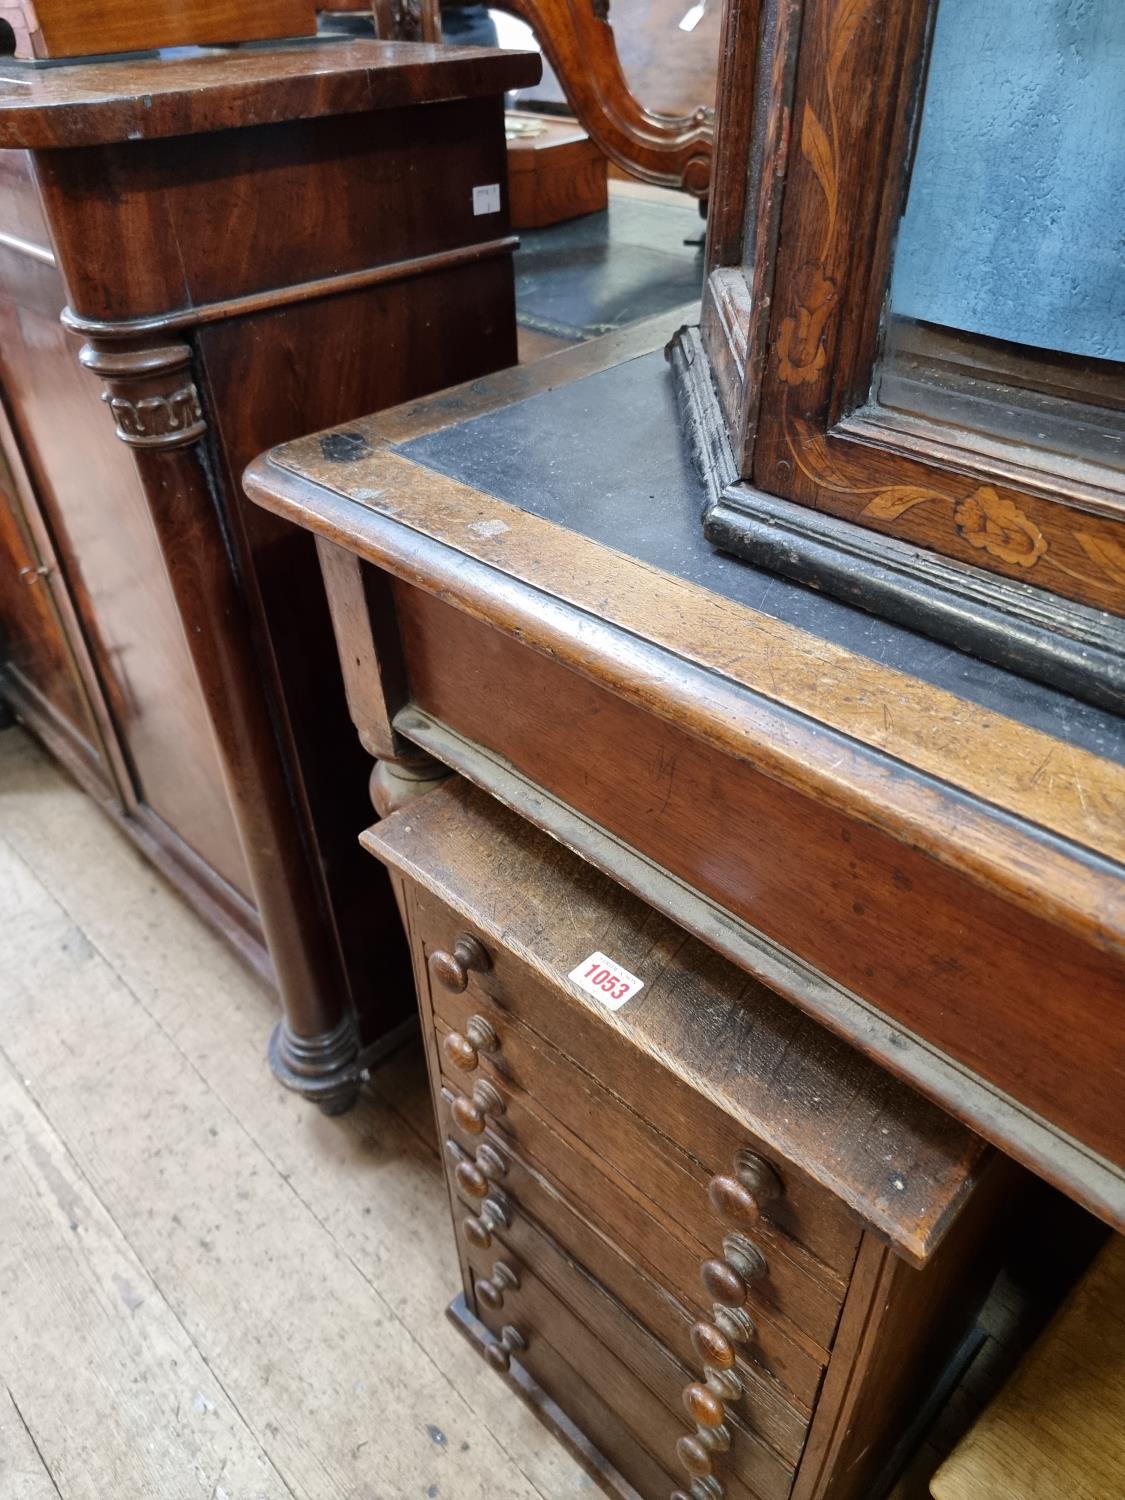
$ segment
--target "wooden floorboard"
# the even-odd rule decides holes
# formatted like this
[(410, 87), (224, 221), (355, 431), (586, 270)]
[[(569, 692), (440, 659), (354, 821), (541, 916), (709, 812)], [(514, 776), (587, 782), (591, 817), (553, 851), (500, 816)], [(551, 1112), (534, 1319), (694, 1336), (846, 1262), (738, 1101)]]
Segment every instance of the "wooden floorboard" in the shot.
[(12, 1469), (24, 1487), (22, 1492), (0, 1466), (0, 1494), (89, 1495), (157, 1495), (171, 1499), (223, 1492), (283, 1499), (291, 1495), (168, 1305), (17, 1076), (0, 1061), (0, 1286), (0, 1384), (9, 1399), (0, 1403), (0, 1443), (13, 1452)]
[(58, 1500), (60, 1492), (51, 1477), (44, 1460), (11, 1391), (5, 1385), (0, 1374), (0, 1493), (8, 1500)]
[[(0, 1044), (7, 1066), (0, 1080), (4, 1202), (18, 1187), (18, 1211), (0, 1226), (2, 1264), (24, 1263), (18, 1296), (9, 1275), (0, 1320), (0, 1493), (6, 1499), (204, 1496), (204, 1500), (396, 1500), (566, 1500), (591, 1494), (591, 1483), (456, 1335), (442, 1314), (458, 1283), (446, 1205), (415, 1052), (392, 1059), (353, 1115), (331, 1122), (274, 1084), (263, 1062), (273, 1003), (109, 823), (18, 730), (0, 733)], [(71, 1230), (65, 1204), (78, 1205), (80, 1231)]]

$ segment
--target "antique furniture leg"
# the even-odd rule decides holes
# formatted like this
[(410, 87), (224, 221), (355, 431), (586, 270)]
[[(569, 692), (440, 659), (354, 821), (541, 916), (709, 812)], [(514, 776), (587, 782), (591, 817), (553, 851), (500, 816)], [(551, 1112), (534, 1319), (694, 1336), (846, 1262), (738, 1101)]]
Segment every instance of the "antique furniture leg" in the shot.
[(130, 344), (91, 341), (81, 349), (81, 364), (102, 379), (119, 438), (133, 449), (139, 475), (151, 502), (151, 513), (220, 751), (228, 793), (236, 816), (285, 1012), (270, 1041), (269, 1060), (277, 1077), (333, 1115), (351, 1107), (358, 1089), (356, 1021), (296, 822), (257, 661), (231, 554), (220, 525), (205, 442), (207, 429), (186, 343)]
[(385, 817), (407, 805), (435, 788), (451, 774), (448, 768), (428, 755), (420, 753), (414, 757), (392, 761), (388, 759), (379, 759), (372, 770), (370, 781), (370, 794), (373, 807), (380, 817)]
[(349, 711), (361, 745), (376, 760), (368, 781), (372, 808), (384, 818), (435, 788), (451, 774), (448, 767), (398, 734), (391, 723), (394, 713), (406, 701), (405, 674), (401, 657), (401, 646), (385, 575), (363, 568), (356, 557), (323, 537), (317, 539), (317, 551), (340, 658)]

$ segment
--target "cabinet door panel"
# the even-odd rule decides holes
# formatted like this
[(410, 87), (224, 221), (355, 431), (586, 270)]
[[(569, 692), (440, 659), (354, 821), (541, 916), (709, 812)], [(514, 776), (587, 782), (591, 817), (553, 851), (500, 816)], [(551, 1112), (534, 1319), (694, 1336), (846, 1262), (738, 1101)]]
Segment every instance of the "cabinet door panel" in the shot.
[(73, 598), (129, 768), (134, 799), (151, 810), (244, 897), (249, 895), (249, 884), (206, 713), (142, 493), (127, 449), (117, 439), (95, 383), (77, 362), (78, 344), (57, 321), (65, 296), (54, 267), (26, 259), (16, 296), (9, 275), (2, 275), (8, 294), (0, 298), (0, 373), (15, 432)]

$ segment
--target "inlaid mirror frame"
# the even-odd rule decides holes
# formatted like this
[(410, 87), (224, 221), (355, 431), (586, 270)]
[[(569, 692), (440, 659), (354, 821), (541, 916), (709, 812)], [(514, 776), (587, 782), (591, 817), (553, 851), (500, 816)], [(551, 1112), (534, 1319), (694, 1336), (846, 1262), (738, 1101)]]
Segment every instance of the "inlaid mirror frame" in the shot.
[(905, 200), (936, 0), (728, 0), (724, 28), (707, 274), (700, 330), (684, 332), (670, 352), (687, 426), (710, 489), (703, 524), (710, 540), (752, 562), (800, 579), (983, 657), (1118, 711), (1125, 708), (1125, 497), (1109, 472), (1011, 442), (988, 445), (974, 432), (870, 407), (866, 402), (877, 360), (897, 226)]

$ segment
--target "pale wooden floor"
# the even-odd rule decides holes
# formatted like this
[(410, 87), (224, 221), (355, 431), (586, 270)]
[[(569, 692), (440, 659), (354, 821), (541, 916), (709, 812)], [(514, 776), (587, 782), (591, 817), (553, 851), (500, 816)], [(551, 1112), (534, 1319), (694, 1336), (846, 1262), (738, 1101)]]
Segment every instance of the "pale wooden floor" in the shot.
[(274, 1084), (263, 1059), (274, 1004), (99, 812), (19, 729), (0, 733), (0, 1497), (4, 1500), (528, 1500), (592, 1496), (595, 1487), (461, 1340), (442, 1315), (458, 1279), (421, 1065), (413, 1052), (384, 1067), (372, 1091), (347, 1118), (331, 1122)]

